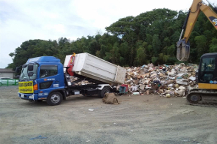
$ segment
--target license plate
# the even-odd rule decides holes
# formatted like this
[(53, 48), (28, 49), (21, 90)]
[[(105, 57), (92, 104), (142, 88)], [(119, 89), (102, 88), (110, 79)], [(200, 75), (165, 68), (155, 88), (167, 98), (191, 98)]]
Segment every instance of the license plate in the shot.
[(24, 98), (24, 94), (21, 94), (21, 98)]
[(29, 96), (29, 99), (33, 99), (34, 95), (30, 95), (32, 96)]

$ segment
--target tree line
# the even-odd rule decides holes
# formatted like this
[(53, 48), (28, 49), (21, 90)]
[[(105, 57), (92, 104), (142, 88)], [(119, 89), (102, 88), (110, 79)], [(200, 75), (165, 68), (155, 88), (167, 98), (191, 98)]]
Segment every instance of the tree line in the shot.
[[(151, 62), (155, 64), (173, 64), (178, 62), (176, 58), (176, 43), (179, 39), (181, 29), (187, 14), (186, 12), (180, 11), (179, 12), (167, 9), (155, 9), (151, 11), (146, 12), (134, 17), (130, 16), (120, 19), (116, 22), (105, 28), (106, 32), (102, 34), (99, 33), (95, 35), (78, 38), (77, 40), (71, 41), (69, 39), (61, 37), (57, 40), (29, 40), (24, 42), (13, 52), (9, 54), (13, 58), (13, 63), (9, 64), (7, 68), (14, 68), (23, 64), (30, 58), (41, 56), (54, 56), (60, 59), (63, 64), (65, 56), (74, 53), (72, 52), (78, 53), (87, 52), (103, 59), (122, 66), (140, 66)], [(198, 63), (201, 55), (208, 52), (217, 52), (217, 32), (213, 26), (202, 12), (198, 19), (190, 38), (191, 52), (190, 57), (188, 62), (193, 63)]]

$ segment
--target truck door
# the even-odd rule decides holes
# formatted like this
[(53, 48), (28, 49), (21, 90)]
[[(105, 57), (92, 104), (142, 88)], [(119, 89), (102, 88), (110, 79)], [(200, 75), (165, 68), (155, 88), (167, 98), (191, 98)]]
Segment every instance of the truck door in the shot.
[(58, 66), (56, 65), (41, 65), (40, 67), (38, 83), (38, 90), (40, 91), (39, 96), (47, 97), (50, 92), (54, 90), (59, 88), (60, 86), (60, 77), (58, 71)]

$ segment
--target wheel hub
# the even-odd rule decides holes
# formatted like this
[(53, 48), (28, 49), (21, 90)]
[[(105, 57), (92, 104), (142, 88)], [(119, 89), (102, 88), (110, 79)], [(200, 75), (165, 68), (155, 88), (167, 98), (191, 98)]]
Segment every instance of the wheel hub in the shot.
[(55, 104), (59, 102), (60, 100), (60, 96), (56, 94), (55, 94), (51, 96), (51, 99), (52, 103), (56, 103)]
[(199, 96), (198, 95), (195, 95), (191, 96), (191, 101), (197, 102), (198, 100), (199, 102)]

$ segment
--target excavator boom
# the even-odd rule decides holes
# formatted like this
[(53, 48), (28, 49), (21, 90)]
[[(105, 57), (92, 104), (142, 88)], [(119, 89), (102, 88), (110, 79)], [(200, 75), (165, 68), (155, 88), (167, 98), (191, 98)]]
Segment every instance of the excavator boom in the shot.
[[(193, 0), (192, 6), (190, 7), (189, 12), (187, 16), (184, 24), (182, 28), (182, 30), (179, 41), (177, 43), (177, 59), (180, 61), (187, 61), (189, 57), (190, 53), (190, 47), (189, 38), (194, 27), (200, 12), (202, 11), (213, 25), (216, 29), (217, 31), (217, 14), (208, 6), (201, 1), (203, 0)], [(185, 32), (184, 35), (183, 39), (182, 37), (184, 31)], [(214, 9), (216, 9), (215, 7)]]

